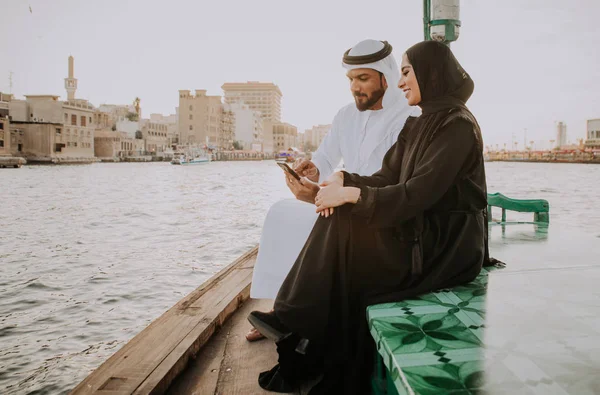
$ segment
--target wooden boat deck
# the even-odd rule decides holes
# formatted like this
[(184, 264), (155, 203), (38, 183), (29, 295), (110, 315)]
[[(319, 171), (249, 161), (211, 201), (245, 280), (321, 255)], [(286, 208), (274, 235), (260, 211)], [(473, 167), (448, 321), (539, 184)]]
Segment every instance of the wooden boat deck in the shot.
[[(272, 307), (272, 301), (248, 299), (234, 314), (219, 331), (206, 345), (196, 359), (189, 364), (187, 369), (173, 383), (166, 393), (171, 395), (192, 394), (202, 395), (209, 394), (237, 395), (274, 394), (260, 388), (257, 381), (259, 373), (273, 367), (277, 362), (277, 353), (274, 343), (267, 339), (261, 341), (250, 343), (246, 341), (245, 334), (250, 330), (251, 326), (247, 320), (247, 315), (254, 310), (269, 311)], [(309, 388), (304, 388), (300, 391), (293, 394), (306, 394)]]

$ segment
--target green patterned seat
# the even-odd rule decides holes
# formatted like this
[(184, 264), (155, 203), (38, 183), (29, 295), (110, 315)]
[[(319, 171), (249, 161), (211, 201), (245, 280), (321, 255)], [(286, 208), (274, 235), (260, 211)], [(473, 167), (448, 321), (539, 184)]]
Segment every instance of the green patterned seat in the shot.
[(483, 336), (486, 288), (489, 273), (497, 268), (493, 267), (483, 269), (478, 277), (470, 283), (447, 290), (443, 290), (400, 302), (375, 305), (368, 307), (367, 314), (370, 331), (375, 341), (378, 355), (378, 362), (372, 384), (374, 394), (452, 394), (477, 392), (483, 384)]

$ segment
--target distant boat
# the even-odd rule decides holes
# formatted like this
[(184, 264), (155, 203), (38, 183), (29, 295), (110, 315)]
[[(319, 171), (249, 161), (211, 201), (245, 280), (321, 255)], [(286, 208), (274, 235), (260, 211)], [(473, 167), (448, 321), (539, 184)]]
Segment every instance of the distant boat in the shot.
[(275, 159), (276, 161), (281, 163), (290, 162), (294, 162), (296, 159), (305, 157), (305, 153), (294, 147), (291, 147), (287, 149), (289, 150), (280, 151), (276, 158)]
[(209, 156), (201, 155), (192, 158), (183, 154), (180, 155), (175, 155), (172, 160), (170, 164), (177, 165), (192, 165), (208, 163), (211, 161)]

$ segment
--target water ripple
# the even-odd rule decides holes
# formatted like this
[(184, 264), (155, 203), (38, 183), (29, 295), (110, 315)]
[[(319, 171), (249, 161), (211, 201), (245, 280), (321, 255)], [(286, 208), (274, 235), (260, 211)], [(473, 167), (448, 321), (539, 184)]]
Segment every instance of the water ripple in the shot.
[(2, 232), (0, 238), (0, 394), (55, 394), (66, 393), (126, 342), (179, 300), (258, 241), (263, 220), (269, 206), (279, 199), (290, 196), (281, 180), (281, 170), (271, 162), (213, 163), (208, 166), (177, 167), (164, 163), (136, 164), (98, 164), (82, 166), (25, 166), (17, 172), (1, 172), (2, 182), (10, 188), (0, 188)]

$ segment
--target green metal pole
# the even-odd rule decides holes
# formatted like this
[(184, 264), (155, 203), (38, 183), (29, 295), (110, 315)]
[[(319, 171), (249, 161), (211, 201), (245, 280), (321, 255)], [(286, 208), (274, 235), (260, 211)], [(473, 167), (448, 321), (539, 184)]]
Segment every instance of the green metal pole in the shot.
[(430, 24), (431, 10), (430, 1), (432, 0), (423, 0), (423, 14), (424, 36), (424, 41), (431, 40), (430, 33)]

